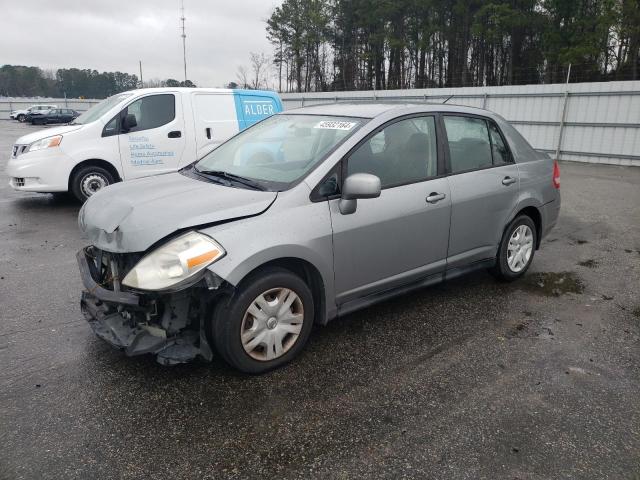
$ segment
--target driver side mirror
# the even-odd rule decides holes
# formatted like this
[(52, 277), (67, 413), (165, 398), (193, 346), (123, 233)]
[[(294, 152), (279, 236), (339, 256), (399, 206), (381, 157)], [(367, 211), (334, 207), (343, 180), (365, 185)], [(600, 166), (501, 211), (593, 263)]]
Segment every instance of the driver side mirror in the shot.
[(357, 199), (378, 198), (381, 193), (381, 182), (378, 176), (365, 173), (356, 173), (347, 177), (343, 184), (341, 199), (339, 203), (339, 207), (341, 214), (346, 215), (354, 213), (357, 207)]
[(122, 129), (125, 133), (129, 131), (133, 128), (137, 126), (137, 122), (136, 118), (134, 114), (128, 114), (123, 118), (122, 123)]

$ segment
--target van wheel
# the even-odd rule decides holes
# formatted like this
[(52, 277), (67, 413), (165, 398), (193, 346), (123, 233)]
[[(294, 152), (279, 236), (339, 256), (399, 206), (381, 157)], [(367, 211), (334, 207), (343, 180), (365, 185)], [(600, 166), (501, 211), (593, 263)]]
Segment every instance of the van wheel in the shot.
[(498, 279), (504, 281), (512, 281), (524, 275), (532, 263), (535, 251), (536, 228), (532, 219), (526, 215), (521, 215), (514, 219), (506, 230), (501, 241), (496, 260), (496, 265), (489, 271)]
[(103, 188), (114, 183), (114, 179), (111, 173), (105, 169), (99, 166), (89, 165), (90, 166), (83, 167), (76, 172), (72, 180), (72, 191), (75, 197), (82, 202), (84, 202), (92, 195)]
[(17, 120), (21, 123), (24, 123), (26, 119), (26, 115), (22, 114), (20, 114), (17, 116)]
[(306, 283), (299, 277), (286, 269), (278, 268), (269, 268), (252, 275), (243, 282), (232, 298), (221, 302), (215, 310), (211, 325), (211, 332), (217, 351), (225, 361), (237, 369), (246, 373), (257, 374), (271, 370), (289, 362), (300, 353), (307, 341), (312, 329), (314, 317), (314, 307), (312, 294)]

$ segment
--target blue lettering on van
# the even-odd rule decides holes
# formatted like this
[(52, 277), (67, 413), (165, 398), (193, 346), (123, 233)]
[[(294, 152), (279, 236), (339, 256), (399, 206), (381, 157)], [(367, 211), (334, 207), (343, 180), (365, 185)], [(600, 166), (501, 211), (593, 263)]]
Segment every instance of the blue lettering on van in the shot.
[(281, 111), (282, 107), (277, 97), (274, 93), (257, 91), (235, 90), (234, 93), (234, 100), (239, 130), (242, 130), (264, 119), (265, 118)]
[(175, 152), (171, 151), (157, 151), (155, 145), (150, 142), (148, 136), (129, 136), (130, 165), (137, 166), (159, 165), (164, 164), (163, 157), (171, 157), (175, 156)]

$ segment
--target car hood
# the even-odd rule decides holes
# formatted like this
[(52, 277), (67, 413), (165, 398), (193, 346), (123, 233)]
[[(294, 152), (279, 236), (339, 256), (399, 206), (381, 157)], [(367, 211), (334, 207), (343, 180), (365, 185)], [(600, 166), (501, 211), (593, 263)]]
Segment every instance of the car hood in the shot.
[(64, 125), (57, 127), (49, 128), (37, 131), (23, 136), (18, 139), (15, 143), (22, 145), (30, 144), (41, 139), (57, 135), (64, 134), (81, 129), (84, 125)]
[(229, 187), (194, 179), (178, 173), (170, 173), (116, 184), (102, 190), (90, 197), (80, 211), (78, 220), (80, 228), (88, 237), (91, 243), (101, 249), (113, 252), (142, 252), (161, 239), (179, 230), (261, 214), (268, 209), (277, 197), (277, 192), (260, 191)]

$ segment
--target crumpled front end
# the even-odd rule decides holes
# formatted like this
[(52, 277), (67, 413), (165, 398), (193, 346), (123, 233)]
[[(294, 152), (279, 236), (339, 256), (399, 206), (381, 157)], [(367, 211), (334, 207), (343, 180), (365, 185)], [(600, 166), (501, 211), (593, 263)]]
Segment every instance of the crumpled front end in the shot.
[(155, 354), (158, 362), (164, 365), (172, 365), (189, 362), (197, 357), (210, 361), (212, 357), (212, 351), (206, 336), (206, 316), (222, 282), (205, 274), (192, 283), (172, 292), (137, 292), (122, 286), (120, 281), (141, 257), (141, 254), (116, 254), (100, 250), (95, 247), (88, 247), (78, 252), (77, 257), (81, 275), (86, 290), (82, 292), (81, 303), (82, 312), (96, 335), (114, 347), (124, 351), (128, 355)]

